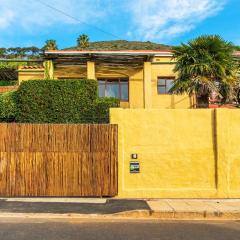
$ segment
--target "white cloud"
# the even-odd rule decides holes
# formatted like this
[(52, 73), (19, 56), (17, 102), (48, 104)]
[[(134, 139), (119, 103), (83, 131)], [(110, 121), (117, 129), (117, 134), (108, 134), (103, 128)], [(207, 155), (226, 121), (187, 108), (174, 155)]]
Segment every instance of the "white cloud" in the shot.
[(0, 20), (0, 29), (2, 29), (8, 27), (14, 18), (14, 12), (10, 9), (7, 8), (3, 6), (0, 6), (0, 13), (1, 11)]
[(226, 0), (158, 0), (138, 0), (137, 5), (135, 0), (131, 0), (129, 4), (130, 13), (133, 14), (134, 31), (137, 38), (141, 37), (145, 40), (161, 40), (165, 39), (168, 40), (186, 32), (190, 31), (195, 28), (196, 25), (207, 18), (217, 13), (223, 9)]
[[(39, 26), (47, 26), (58, 23), (76, 23), (78, 22), (56, 11), (41, 4), (35, 0), (0, 0), (0, 29), (5, 29), (11, 25), (17, 27), (22, 27), (26, 30), (31, 30), (35, 29)], [(104, 12), (99, 10), (101, 5), (101, 1), (99, 0), (90, 1), (86, 0), (47, 0), (49, 1), (41, 0), (44, 2), (66, 13), (75, 17), (81, 21), (91, 22), (104, 16)]]

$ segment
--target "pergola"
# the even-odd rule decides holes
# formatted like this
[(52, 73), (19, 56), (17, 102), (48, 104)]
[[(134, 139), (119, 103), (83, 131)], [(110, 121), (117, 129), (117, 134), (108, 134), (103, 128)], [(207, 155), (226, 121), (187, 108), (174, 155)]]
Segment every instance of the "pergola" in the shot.
[(167, 51), (166, 52), (160, 51), (153, 51), (149, 50), (143, 51), (136, 50), (136, 51), (132, 50), (124, 51), (70, 51), (62, 50), (58, 51), (57, 50), (53, 51), (44, 51), (44, 59), (53, 61), (54, 64), (61, 65), (80, 65), (87, 64), (87, 62), (93, 62), (97, 65), (109, 66), (120, 67), (124, 67), (129, 66), (133, 68), (138, 68), (143, 66), (144, 62), (152, 61), (152, 58), (157, 55), (160, 56), (172, 56), (171, 52)]

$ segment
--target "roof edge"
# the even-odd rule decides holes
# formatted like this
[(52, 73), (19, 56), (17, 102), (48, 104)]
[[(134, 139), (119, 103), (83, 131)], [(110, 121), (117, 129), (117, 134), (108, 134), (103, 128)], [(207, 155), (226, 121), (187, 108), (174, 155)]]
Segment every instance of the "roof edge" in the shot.
[(65, 55), (72, 54), (70, 55), (87, 54), (101, 54), (112, 55), (110, 54), (119, 55), (125, 55), (123, 54), (130, 55), (128, 54), (135, 55), (163, 55), (172, 56), (172, 54), (173, 54), (171, 50), (158, 50), (160, 51), (152, 50), (123, 50), (125, 51), (117, 50), (111, 51), (99, 50), (95, 51), (89, 50), (84, 51), (78, 50), (48, 50), (43, 52), (45, 53), (43, 54), (49, 54), (49, 55), (53, 54)]
[[(87, 51), (79, 50), (46, 50), (48, 51), (44, 51), (44, 55), (53, 55), (51, 54), (58, 55), (69, 55), (92, 54), (99, 54), (112, 55), (110, 54), (119, 55), (140, 55), (144, 55), (161, 56), (169, 56), (169, 57), (173, 56), (173, 50), (110, 50), (112, 51), (106, 50), (96, 50), (98, 51), (90, 50), (85, 50)], [(237, 57), (240, 57), (240, 51), (234, 51), (233, 55)]]

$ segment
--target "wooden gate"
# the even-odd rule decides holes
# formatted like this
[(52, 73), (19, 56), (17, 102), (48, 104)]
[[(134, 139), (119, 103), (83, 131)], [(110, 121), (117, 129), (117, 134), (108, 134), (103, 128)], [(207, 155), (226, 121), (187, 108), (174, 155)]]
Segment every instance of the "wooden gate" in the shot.
[(117, 125), (99, 125), (67, 124), (0, 124), (0, 196), (10, 197), (27, 196), (93, 196), (115, 196), (117, 193)]

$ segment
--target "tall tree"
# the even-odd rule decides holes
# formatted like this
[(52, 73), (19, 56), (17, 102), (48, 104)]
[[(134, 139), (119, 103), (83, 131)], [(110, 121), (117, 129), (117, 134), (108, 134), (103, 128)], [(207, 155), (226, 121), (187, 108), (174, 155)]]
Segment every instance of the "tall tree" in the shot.
[(39, 47), (31, 46), (33, 47), (29, 47), (29, 49), (31, 53), (30, 57), (39, 57), (40, 53), (41, 53), (41, 49), (37, 48)]
[(79, 36), (77, 40), (77, 46), (80, 48), (84, 49), (88, 48), (90, 44), (89, 43), (89, 39), (88, 35), (84, 34), (83, 34)]
[(209, 35), (205, 36), (202, 36), (190, 41), (186, 44), (182, 44), (179, 46), (173, 48), (174, 54), (173, 58), (176, 60), (176, 65), (174, 70), (178, 76), (171, 89), (170, 92), (180, 94), (185, 93), (197, 95), (197, 103), (199, 107), (207, 107), (209, 102), (209, 95), (213, 92), (219, 96), (224, 102), (228, 97), (233, 83), (236, 79), (236, 64), (233, 57), (234, 48), (232, 44), (223, 40), (220, 36), (214, 35)]
[(43, 46), (43, 50), (57, 50), (58, 48), (56, 40), (54, 40), (50, 39), (52, 40), (47, 40), (45, 43), (44, 48)]
[(5, 48), (0, 48), (0, 58), (6, 58), (7, 53), (7, 49)]
[(18, 51), (19, 47), (12, 47), (7, 49), (7, 53), (9, 58), (16, 58), (18, 54)]

